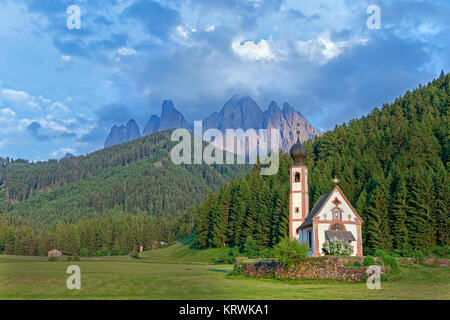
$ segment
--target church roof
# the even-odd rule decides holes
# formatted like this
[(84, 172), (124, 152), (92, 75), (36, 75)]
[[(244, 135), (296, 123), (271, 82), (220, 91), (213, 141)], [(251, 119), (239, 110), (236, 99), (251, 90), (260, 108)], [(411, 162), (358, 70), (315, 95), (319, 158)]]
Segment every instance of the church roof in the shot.
[(336, 185), (333, 189), (333, 190), (320, 196), (313, 208), (303, 223), (298, 229), (300, 229), (312, 225), (314, 217), (318, 214), (327, 201), (328, 201), (330, 197), (334, 192), (336, 190), (340, 193), (349, 206), (361, 223), (363, 222), (363, 221), (345, 196), (340, 188)]
[(326, 238), (329, 240), (335, 239), (339, 240), (348, 241), (356, 241), (356, 240), (353, 235), (350, 231), (334, 230), (327, 230), (329, 231), (325, 231)]
[(312, 224), (312, 221), (317, 212), (319, 211), (328, 199), (330, 195), (333, 192), (329, 192), (320, 196), (318, 200), (315, 205), (311, 211), (308, 215), (304, 222), (300, 227), (301, 228), (308, 226)]

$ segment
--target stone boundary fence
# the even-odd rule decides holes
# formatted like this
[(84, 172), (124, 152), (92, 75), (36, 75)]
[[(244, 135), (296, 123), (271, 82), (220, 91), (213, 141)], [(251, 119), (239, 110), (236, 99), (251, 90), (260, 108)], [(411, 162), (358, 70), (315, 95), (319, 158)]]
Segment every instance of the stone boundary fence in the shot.
[[(443, 267), (450, 267), (450, 261), (449, 259), (431, 258), (423, 258), (422, 263), (427, 265)], [(419, 262), (417, 258), (398, 258), (404, 261), (407, 261), (411, 263), (417, 263)]]
[[(299, 266), (288, 269), (284, 268), (279, 262), (273, 261), (244, 261), (235, 265), (235, 270), (246, 275), (256, 277), (272, 277), (284, 279), (328, 279), (341, 280), (353, 282), (363, 281), (365, 279), (367, 267), (363, 265), (364, 257), (332, 257), (325, 256), (321, 257), (307, 257), (305, 261)], [(346, 265), (351, 265), (356, 262), (360, 263), (362, 267), (346, 267)], [(383, 275), (386, 272), (386, 267), (380, 267)]]

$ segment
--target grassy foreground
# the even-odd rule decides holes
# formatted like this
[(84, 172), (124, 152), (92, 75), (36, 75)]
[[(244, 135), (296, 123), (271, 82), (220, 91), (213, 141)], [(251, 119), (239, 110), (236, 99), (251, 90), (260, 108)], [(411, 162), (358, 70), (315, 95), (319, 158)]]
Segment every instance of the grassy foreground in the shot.
[[(89, 260), (72, 262), (47, 262), (41, 257), (13, 257), (0, 255), (0, 299), (170, 299), (450, 299), (450, 268), (415, 265), (401, 265), (401, 275), (394, 281), (382, 282), (380, 290), (368, 290), (365, 283), (350, 283), (328, 280), (290, 280), (258, 279), (241, 276), (231, 277), (227, 275), (232, 268), (232, 265), (207, 265), (155, 263), (147, 263), (142, 260), (132, 260), (125, 257), (112, 261), (105, 259), (98, 261)], [(66, 268), (74, 263), (81, 268), (81, 290), (67, 290), (66, 285), (67, 276)]]

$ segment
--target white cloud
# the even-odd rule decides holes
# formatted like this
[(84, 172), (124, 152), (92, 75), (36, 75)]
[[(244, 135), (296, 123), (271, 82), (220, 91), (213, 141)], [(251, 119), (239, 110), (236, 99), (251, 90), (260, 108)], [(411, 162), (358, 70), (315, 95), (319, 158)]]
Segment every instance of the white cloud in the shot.
[(13, 117), (17, 116), (16, 115), (16, 113), (12, 110), (9, 108), (5, 108), (0, 110), (0, 113), (6, 116)]
[(71, 60), (71, 56), (67, 55), (62, 55), (61, 58), (64, 62), (70, 62)]
[(204, 30), (207, 32), (211, 32), (215, 31), (215, 25), (212, 25), (210, 26)]
[(268, 61), (276, 59), (276, 55), (272, 51), (269, 44), (265, 39), (261, 39), (260, 41), (256, 43), (252, 41), (245, 41), (243, 42), (239, 39), (237, 39), (232, 42), (232, 47), (233, 51), (241, 57), (248, 60), (266, 60)]
[(49, 110), (54, 111), (58, 111), (68, 112), (70, 109), (66, 106), (63, 104), (59, 102), (55, 102), (50, 105)]
[(0, 94), (0, 98), (17, 105), (25, 105), (26, 107), (30, 107), (36, 111), (40, 111), (41, 109), (39, 105), (35, 100), (36, 99), (27, 93), (28, 92), (18, 90), (8, 89), (1, 89)]
[(10, 89), (2, 89), (1, 92), (3, 97), (10, 100), (19, 101), (27, 100), (31, 98), (29, 94), (23, 91), (21, 91)]
[(318, 35), (317, 38), (305, 41), (299, 41), (295, 42), (296, 49), (299, 54), (307, 59), (307, 60), (315, 62), (319, 64), (325, 64), (341, 55), (346, 49), (350, 48), (356, 44), (364, 44), (368, 41), (365, 39), (360, 39), (344, 41), (333, 41), (330, 37), (330, 33), (327, 31)]
[(122, 56), (132, 56), (137, 54), (137, 53), (134, 49), (130, 48), (122, 47), (116, 51), (117, 55)]

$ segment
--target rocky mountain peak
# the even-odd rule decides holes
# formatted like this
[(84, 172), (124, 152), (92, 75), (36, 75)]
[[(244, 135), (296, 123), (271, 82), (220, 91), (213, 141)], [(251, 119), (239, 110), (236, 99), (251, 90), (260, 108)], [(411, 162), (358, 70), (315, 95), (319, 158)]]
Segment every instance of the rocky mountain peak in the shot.
[(105, 148), (108, 148), (112, 146), (133, 140), (141, 137), (139, 128), (135, 120), (131, 119), (125, 126), (123, 125), (119, 126), (115, 125), (111, 128), (110, 132), (106, 139), (105, 144)]
[(180, 128), (191, 129), (191, 127), (184, 117), (174, 106), (173, 102), (170, 100), (164, 100), (162, 104), (162, 108), (161, 117), (155, 116), (157, 115), (152, 115), (144, 128), (143, 135), (147, 135), (151, 134), (155, 132), (176, 128)]
[[(225, 133), (226, 129), (276, 129), (280, 129), (281, 147), (284, 151), (288, 151), (291, 145), (295, 143), (296, 139), (296, 132), (299, 128), (301, 132), (301, 140), (304, 141), (319, 134), (304, 116), (289, 104), (285, 102), (281, 110), (276, 101), (271, 101), (266, 111), (262, 111), (259, 105), (252, 98), (247, 95), (235, 95), (225, 103), (220, 111), (212, 113), (203, 119), (203, 131), (212, 128), (216, 128)], [(144, 128), (142, 135), (147, 135), (156, 132), (176, 128), (183, 128), (192, 130), (192, 126), (187, 122), (182, 113), (177, 110), (171, 100), (164, 100), (162, 104), (162, 109), (161, 116), (152, 115)], [(135, 139), (140, 136), (139, 128), (134, 120), (130, 120), (126, 126), (113, 126), (109, 135), (105, 143), (105, 147)]]

